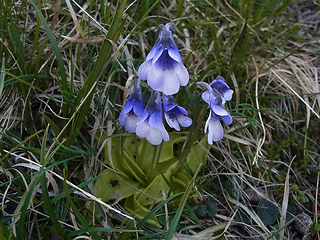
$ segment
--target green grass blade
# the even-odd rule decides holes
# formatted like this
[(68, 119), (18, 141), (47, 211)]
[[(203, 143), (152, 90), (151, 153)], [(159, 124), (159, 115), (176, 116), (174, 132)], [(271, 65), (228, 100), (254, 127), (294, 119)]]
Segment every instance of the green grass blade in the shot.
[(52, 129), (56, 136), (58, 136), (60, 131), (59, 127), (52, 121), (50, 117), (49, 117), (45, 114), (44, 113), (40, 113), (44, 118), (50, 125)]
[(200, 164), (193, 177), (189, 183), (185, 193), (184, 194), (180, 204), (172, 221), (169, 227), (169, 229), (165, 237), (165, 240), (171, 240), (174, 233), (178, 224), (183, 211), (185, 205), (187, 201), (195, 183), (195, 180), (201, 168), (202, 164)]
[(19, 29), (16, 24), (13, 18), (12, 19), (12, 15), (9, 15), (9, 30), (12, 37), (15, 48), (15, 55), (19, 69), (20, 69), (22, 74), (26, 74), (25, 62), (26, 62), (24, 54), (24, 49), (21, 42), (20, 37)]
[(16, 240), (16, 238), (7, 228), (1, 220), (0, 222), (0, 240), (8, 240), (6, 239)]
[[(182, 193), (178, 193), (176, 194), (175, 194), (166, 199), (155, 207), (137, 224), (136, 228), (139, 229), (143, 227), (151, 217), (155, 215), (163, 206), (175, 198), (181, 195), (182, 195)], [(129, 239), (132, 234), (130, 233), (123, 233), (125, 234), (121, 234), (118, 238), (118, 240), (124, 240)]]
[(2, 61), (0, 73), (0, 99), (2, 94), (2, 93), (4, 85), (5, 75), (5, 71), (4, 73), (5, 67), (5, 59), (3, 56)]
[[(57, 101), (45, 92), (39, 88), (26, 81), (21, 78), (23, 77), (18, 77), (12, 74), (13, 73), (5, 72), (5, 74), (12, 77), (12, 78), (17, 80), (17, 81), (22, 83), (30, 87), (31, 87), (40, 92), (50, 99), (51, 100), (55, 102)], [(35, 76), (25, 75), (27, 76), (23, 76), (29, 79), (34, 77)]]
[[(51, 221), (54, 227), (60, 235), (62, 237), (65, 239), (70, 239), (67, 234), (62, 228), (57, 218), (48, 193), (47, 183), (47, 179), (45, 174), (41, 174), (40, 179), (43, 201), (45, 211), (47, 212), (50, 217), (50, 221)], [(46, 159), (47, 152), (46, 149), (46, 143), (48, 134), (49, 124), (46, 130), (43, 139), (41, 149), (40, 159), (40, 163), (42, 164), (41, 170), (44, 172), (46, 171), (45, 166), (46, 162), (48, 162), (48, 159)]]
[(37, 51), (37, 56), (35, 60), (34, 67), (35, 80), (34, 85), (38, 87), (39, 83), (39, 72), (41, 60), (43, 60), (43, 54), (49, 40), (47, 37), (40, 46), (38, 52)]
[[(83, 188), (91, 183), (95, 181), (102, 176), (100, 175), (98, 175), (86, 181), (79, 184), (78, 187), (82, 189)], [(57, 196), (53, 198), (51, 202), (53, 203), (61, 199), (62, 198), (66, 197), (67, 192), (63, 192), (61, 193)], [(74, 188), (68, 188), (68, 193), (69, 195), (74, 192), (78, 190)]]
[(75, 121), (73, 125), (74, 126), (71, 133), (67, 139), (65, 145), (70, 146), (76, 136), (84, 121), (90, 105), (94, 92), (97, 83), (100, 79), (102, 71), (105, 65), (109, 59), (113, 50), (113, 46), (111, 42), (116, 42), (123, 27), (123, 23), (121, 19), (126, 6), (127, 0), (119, 1), (118, 2), (115, 14), (110, 28), (106, 37), (110, 41), (105, 41), (103, 44), (93, 68), (88, 77), (86, 84), (83, 88), (81, 92), (82, 92), (76, 100), (76, 102), (80, 102), (81, 98), (85, 96), (84, 101), (79, 111), (75, 117)]
[(149, 214), (144, 217), (137, 225), (137, 228), (139, 228), (143, 226), (145, 224), (146, 224), (149, 219), (154, 215), (166, 204), (175, 198), (181, 195), (183, 193), (179, 193), (175, 194), (171, 196), (164, 201), (159, 204), (151, 210)]
[(18, 148), (23, 145), (23, 144), (27, 142), (32, 138), (42, 132), (42, 130), (39, 131), (33, 134), (24, 140), (22, 141), (17, 145), (13, 148), (6, 154), (0, 159), (0, 163), (4, 161), (8, 156)]
[(156, 0), (158, 1), (155, 1), (153, 5), (145, 12), (141, 18), (134, 27), (131, 31), (129, 35), (126, 37), (126, 41), (122, 41), (124, 42), (121, 44), (126, 44), (126, 43), (135, 31), (136, 30), (138, 26), (140, 26), (145, 19), (149, 14), (154, 7), (160, 2), (160, 0)]
[(45, 174), (41, 174), (40, 181), (42, 193), (43, 202), (45, 211), (46, 211), (50, 218), (50, 220), (54, 227), (60, 235), (62, 237), (65, 239), (70, 239), (67, 234), (63, 229), (60, 224), (56, 216), (56, 214), (52, 205), (50, 201), (50, 198), (48, 193), (47, 184), (47, 180)]
[[(30, 0), (30, 2), (34, 8), (37, 14), (40, 19), (41, 23), (43, 26), (49, 39), (55, 55), (57, 62), (59, 70), (61, 81), (59, 81), (60, 86), (60, 90), (63, 96), (64, 103), (68, 102), (68, 99), (66, 95), (69, 91), (68, 87), (67, 76), (63, 61), (62, 56), (55, 38), (53, 34), (46, 21), (46, 20), (37, 6), (32, 0)], [(63, 104), (62, 109), (62, 111), (64, 116), (68, 116), (68, 108), (66, 104)]]
[(35, 187), (38, 183), (40, 178), (44, 173), (43, 171), (39, 171), (38, 174), (37, 174), (29, 185), (28, 187), (28, 191), (25, 192), (20, 201), (17, 207), (13, 219), (14, 217), (14, 222), (16, 218), (19, 218), (17, 229), (17, 238), (20, 239), (26, 239), (24, 238), (25, 228), (25, 221), (28, 207), (31, 200), (31, 197), (33, 193)]
[[(69, 190), (68, 186), (66, 182), (66, 175), (64, 171), (64, 189), (68, 203), (69, 203), (72, 209), (72, 212), (78, 221), (79, 221), (80, 225), (84, 227), (86, 229), (83, 229), (84, 233), (87, 232), (89, 232), (92, 238), (96, 240), (99, 240), (100, 238), (95, 231), (91, 231), (92, 229), (86, 219), (82, 215), (73, 201), (69, 192)], [(70, 237), (75, 236), (75, 233), (73, 232), (70, 234), (69, 235)]]
[[(134, 233), (139, 232), (138, 230), (124, 229), (105, 228), (97, 228), (91, 227), (93, 228), (84, 229), (73, 231), (69, 234), (71, 238), (72, 237), (76, 237), (75, 236), (83, 234), (89, 232), (89, 233), (104, 232), (111, 232), (109, 233), (115, 232), (119, 232)], [(103, 239), (99, 237), (98, 235), (98, 239)], [(141, 229), (140, 231), (142, 231)]]
[[(31, 56), (35, 56), (34, 55), (39, 43), (38, 44), (39, 37), (39, 33), (41, 24), (40, 19), (41, 18), (37, 17), (37, 21), (35, 22), (37, 22), (36, 27), (34, 34), (33, 43), (32, 45)], [(37, 68), (35, 68), (35, 72), (36, 74), (38, 73)], [(49, 39), (45, 39), (44, 42), (47, 43), (47, 40)], [(42, 54), (38, 54), (38, 58), (39, 56), (39, 55), (41, 56)], [(41, 51), (39, 52), (41, 53)]]

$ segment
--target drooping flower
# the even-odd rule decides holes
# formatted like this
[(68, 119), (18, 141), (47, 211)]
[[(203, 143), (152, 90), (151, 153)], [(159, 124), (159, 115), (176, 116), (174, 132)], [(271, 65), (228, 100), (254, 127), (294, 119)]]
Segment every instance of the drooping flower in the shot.
[(210, 111), (209, 116), (206, 122), (205, 129), (205, 134), (209, 127), (208, 138), (208, 143), (211, 144), (215, 141), (220, 141), (223, 137), (223, 129), (221, 124), (220, 119), (224, 121), (226, 124), (230, 125), (233, 121), (231, 116), (223, 107), (226, 101), (231, 100), (233, 92), (228, 85), (227, 85), (222, 77), (218, 77), (217, 79), (213, 81), (210, 85), (204, 82), (198, 82), (197, 84), (205, 86), (208, 90), (203, 93), (202, 96), (203, 100), (210, 105)]
[[(232, 98), (233, 92), (230, 88), (225, 82), (224, 78), (220, 76), (218, 76), (215, 80), (210, 83), (210, 86), (213, 91), (213, 99), (212, 99), (216, 105), (224, 106), (222, 105), (224, 105), (226, 101), (230, 101)], [(210, 98), (210, 94), (208, 89), (207, 91), (203, 92), (202, 95), (203, 100), (209, 104), (210, 104), (209, 100)]]
[(156, 43), (151, 50), (147, 56), (145, 61), (141, 65), (138, 70), (138, 75), (141, 80), (147, 80), (148, 85), (154, 90), (162, 92), (167, 95), (171, 95), (177, 93), (181, 85), (182, 86), (186, 86), (189, 80), (189, 75), (187, 70), (183, 64), (179, 51), (174, 41), (171, 30), (175, 30), (172, 23), (168, 23), (165, 25), (160, 25), (158, 31), (158, 37)]
[(184, 115), (188, 115), (187, 111), (182, 107), (177, 105), (173, 97), (174, 96), (171, 96), (163, 95), (163, 105), (165, 113), (165, 118), (167, 123), (170, 127), (175, 129), (180, 132), (180, 125), (183, 127), (189, 127), (192, 123), (192, 119)]
[(209, 144), (213, 144), (213, 142), (220, 141), (223, 137), (224, 134), (222, 124), (221, 126), (220, 117), (226, 124), (230, 125), (232, 122), (232, 118), (230, 115), (230, 114), (224, 116), (218, 115), (210, 109), (209, 117), (208, 118), (205, 125), (205, 132), (206, 134), (209, 127), (208, 136), (208, 142)]
[(167, 141), (169, 140), (169, 136), (163, 124), (162, 117), (162, 110), (160, 92), (153, 91), (151, 95), (147, 105), (144, 110), (140, 118), (137, 123), (136, 133), (139, 137), (146, 138), (151, 144), (155, 145), (159, 145), (162, 141), (162, 140)]
[(125, 128), (128, 132), (135, 133), (138, 120), (139, 119), (143, 112), (143, 105), (142, 94), (140, 84), (140, 80), (138, 80), (135, 84), (131, 92), (123, 109), (120, 114), (119, 119), (120, 124), (125, 127)]

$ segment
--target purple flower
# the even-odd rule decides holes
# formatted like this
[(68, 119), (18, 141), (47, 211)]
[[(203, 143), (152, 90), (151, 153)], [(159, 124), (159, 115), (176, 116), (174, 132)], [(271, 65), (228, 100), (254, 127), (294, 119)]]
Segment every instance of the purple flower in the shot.
[[(228, 101), (232, 99), (233, 90), (230, 89), (230, 88), (225, 82), (224, 78), (220, 76), (218, 76), (210, 85), (210, 86), (213, 91), (213, 99), (212, 99), (216, 105), (224, 106), (222, 105), (224, 105), (226, 101)], [(209, 99), (210, 97), (209, 90), (208, 90), (204, 92), (203, 91), (202, 96), (203, 100), (209, 104), (210, 104)]]
[(233, 92), (230, 88), (224, 81), (223, 77), (219, 77), (210, 84), (210, 85), (204, 82), (198, 82), (198, 84), (205, 86), (208, 90), (203, 93), (202, 96), (203, 100), (210, 105), (210, 113), (205, 126), (205, 134), (209, 127), (208, 138), (208, 143), (211, 144), (215, 141), (220, 141), (223, 137), (223, 129), (219, 119), (222, 119), (226, 124), (230, 125), (233, 121), (231, 115), (223, 108), (224, 102), (231, 100)]
[(151, 50), (147, 56), (145, 61), (141, 65), (138, 70), (138, 75), (141, 80), (147, 80), (148, 85), (154, 90), (162, 92), (167, 95), (171, 95), (177, 93), (181, 85), (186, 86), (189, 80), (189, 75), (186, 68), (182, 63), (182, 60), (177, 47), (174, 41), (171, 30), (175, 30), (172, 23), (168, 23), (165, 25), (160, 25), (158, 30), (159, 34), (156, 43)]
[(151, 144), (155, 145), (159, 145), (162, 141), (162, 140), (167, 141), (169, 140), (169, 136), (163, 124), (162, 119), (162, 110), (160, 92), (153, 91), (151, 95), (147, 105), (144, 110), (137, 124), (136, 133), (139, 137), (146, 138)]
[(174, 96), (169, 96), (163, 95), (163, 103), (165, 114), (165, 118), (167, 123), (170, 127), (175, 129), (180, 132), (180, 125), (183, 127), (189, 127), (192, 123), (192, 119), (184, 115), (188, 115), (187, 111), (182, 107), (177, 105), (173, 97)]
[(136, 131), (137, 122), (143, 111), (143, 104), (141, 88), (139, 85), (140, 84), (140, 80), (138, 80), (135, 84), (127, 101), (123, 109), (120, 114), (119, 119), (120, 124), (125, 127), (125, 128), (128, 132), (135, 133)]
[(218, 115), (210, 109), (210, 113), (205, 125), (205, 133), (207, 133), (207, 129), (209, 128), (208, 137), (208, 142), (209, 144), (213, 144), (213, 141), (219, 141), (223, 138), (224, 132), (223, 133), (223, 128), (220, 122), (220, 118), (228, 125), (232, 123), (232, 118), (230, 115), (230, 114), (223, 116)]

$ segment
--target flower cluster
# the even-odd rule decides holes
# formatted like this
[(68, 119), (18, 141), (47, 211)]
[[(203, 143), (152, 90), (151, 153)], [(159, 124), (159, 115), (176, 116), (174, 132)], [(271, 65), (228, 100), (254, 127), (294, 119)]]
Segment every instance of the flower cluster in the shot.
[[(188, 113), (183, 107), (177, 105), (172, 95), (178, 93), (180, 86), (186, 86), (189, 80), (189, 75), (186, 68), (182, 63), (182, 60), (172, 35), (174, 28), (172, 23), (159, 26), (157, 39), (156, 43), (147, 56), (145, 60), (138, 69), (138, 80), (134, 85), (131, 93), (119, 117), (119, 122), (129, 132), (134, 133), (138, 136), (147, 139), (152, 145), (158, 145), (163, 141), (169, 141), (169, 135), (165, 128), (163, 122), (163, 116), (162, 105), (163, 105), (165, 119), (168, 125), (178, 131), (180, 131), (180, 126), (185, 127), (189, 127), (192, 123), (191, 118), (187, 117)], [(140, 80), (146, 80), (148, 85), (152, 88), (152, 93), (146, 106), (143, 110), (142, 94), (140, 84)], [(162, 94), (162, 104), (161, 102), (161, 92)]]
[[(182, 107), (177, 105), (172, 95), (178, 93), (180, 86), (188, 85), (189, 79), (189, 75), (187, 70), (183, 64), (179, 51), (174, 41), (172, 33), (174, 27), (172, 23), (168, 23), (165, 25), (160, 25), (158, 29), (158, 35), (156, 43), (148, 54), (145, 60), (140, 66), (138, 70), (138, 79), (135, 84), (119, 117), (119, 122), (129, 132), (134, 133), (138, 136), (147, 139), (152, 145), (159, 145), (163, 140), (168, 142), (169, 138), (168, 133), (163, 124), (163, 114), (169, 127), (173, 128), (180, 132), (180, 126), (184, 127), (188, 127), (192, 124), (192, 120), (188, 116), (187, 111)], [(233, 92), (225, 82), (224, 77), (218, 77), (210, 84), (203, 82), (196, 83), (204, 86), (207, 90), (202, 93), (202, 99), (209, 104), (210, 108), (209, 116), (205, 125), (205, 134), (208, 129), (208, 143), (210, 144), (223, 138), (223, 129), (220, 120), (224, 121), (228, 125), (232, 123), (232, 117), (223, 107), (226, 102), (231, 100)], [(146, 82), (152, 90), (151, 95), (145, 108), (143, 108), (142, 91), (140, 85), (141, 80)]]
[(199, 82), (196, 84), (203, 85), (207, 90), (202, 93), (202, 99), (210, 105), (210, 113), (205, 125), (205, 134), (209, 127), (208, 138), (208, 143), (211, 144), (215, 141), (220, 141), (223, 137), (223, 129), (219, 119), (222, 119), (226, 124), (230, 125), (233, 121), (231, 115), (222, 107), (226, 102), (232, 99), (233, 92), (230, 88), (225, 82), (224, 78), (219, 76), (213, 81), (210, 85), (204, 82)]

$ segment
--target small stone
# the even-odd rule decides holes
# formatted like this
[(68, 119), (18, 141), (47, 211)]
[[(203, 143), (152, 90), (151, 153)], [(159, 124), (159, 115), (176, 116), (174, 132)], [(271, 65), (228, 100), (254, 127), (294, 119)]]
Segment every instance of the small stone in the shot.
[(196, 209), (195, 211), (198, 216), (204, 218), (202, 217), (206, 217), (207, 213), (207, 209), (205, 205), (199, 205)]
[(248, 189), (244, 192), (247, 194), (248, 198), (249, 201), (254, 204), (257, 204), (261, 199), (262, 198), (261, 195), (258, 194), (255, 190), (251, 189)]
[(301, 234), (306, 235), (310, 233), (310, 228), (313, 222), (310, 216), (304, 212), (303, 212), (299, 214), (295, 220), (294, 223), (296, 230)]

